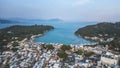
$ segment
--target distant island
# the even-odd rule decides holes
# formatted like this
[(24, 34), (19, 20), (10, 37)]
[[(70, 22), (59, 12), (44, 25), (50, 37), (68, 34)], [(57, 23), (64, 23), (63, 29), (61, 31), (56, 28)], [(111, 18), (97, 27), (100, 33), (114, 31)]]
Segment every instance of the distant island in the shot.
[(13, 21), (4, 19), (0, 19), (0, 24), (7, 24), (16, 23), (20, 23), (17, 21)]
[(47, 21), (64, 21), (60, 19), (55, 18), (57, 19), (51, 19)]
[(4, 20), (0, 19), (0, 24), (10, 23), (12, 22), (8, 20)]
[(20, 22), (33, 21), (42, 21), (43, 22), (47, 21), (51, 22), (49, 21), (58, 22), (62, 22), (63, 20), (57, 18), (49, 19), (31, 19), (19, 18), (10, 18), (6, 19), (0, 19), (0, 23), (4, 24), (5, 23), (11, 23)]
[(4, 51), (5, 50), (7, 50), (5, 44), (6, 46), (9, 42), (16, 41), (20, 41), (26, 38), (28, 39), (32, 37), (30, 36), (41, 34), (43, 34), (49, 30), (51, 30), (55, 28), (53, 26), (43, 25), (37, 25), (27, 26), (17, 25), (13, 25), (15, 26), (11, 26), (6, 28), (0, 29), (0, 49)]
[(97, 41), (98, 42), (105, 45), (109, 45), (109, 49), (110, 48), (114, 50), (120, 51), (120, 22), (112, 23), (106, 22), (102, 22), (104, 23), (101, 23), (93, 25), (89, 25), (85, 27), (81, 28), (80, 28), (74, 33), (77, 35), (89, 40)]

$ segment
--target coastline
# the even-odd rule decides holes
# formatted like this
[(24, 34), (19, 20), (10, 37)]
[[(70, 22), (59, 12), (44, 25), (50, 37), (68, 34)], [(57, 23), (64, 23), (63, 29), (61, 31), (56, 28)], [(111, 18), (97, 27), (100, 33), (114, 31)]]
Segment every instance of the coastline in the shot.
[[(65, 44), (65, 45), (70, 45), (74, 46), (79, 45), (83, 46), (84, 45), (94, 45), (99, 43), (95, 42), (93, 43), (91, 43), (87, 44), (89, 43), (79, 44)], [(34, 43), (35, 43), (34, 40), (36, 37), (40, 37), (44, 35), (45, 34), (37, 34), (39, 35), (35, 35), (31, 36), (31, 37), (30, 41)], [(40, 43), (48, 44), (57, 45), (64, 45), (64, 44), (65, 43), (51, 43), (39, 42)]]
[(33, 40), (37, 37), (40, 37), (44, 35), (45, 34), (40, 34), (36, 35), (32, 35), (30, 40), (33, 42), (35, 41)]

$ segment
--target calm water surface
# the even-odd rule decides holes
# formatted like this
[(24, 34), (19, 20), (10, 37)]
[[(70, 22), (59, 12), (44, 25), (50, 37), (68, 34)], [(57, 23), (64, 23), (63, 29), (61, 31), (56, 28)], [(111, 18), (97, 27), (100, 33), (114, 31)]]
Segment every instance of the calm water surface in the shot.
[(47, 32), (46, 34), (41, 37), (34, 38), (36, 39), (34, 40), (37, 44), (38, 42), (51, 43), (55, 43), (70, 44), (85, 44), (94, 43), (92, 42), (91, 42), (75, 35), (74, 32), (79, 28), (83, 27), (87, 25), (93, 24), (96, 22), (78, 22), (80, 23), (72, 22), (64, 22), (50, 21), (29, 21), (21, 23), (7, 24), (0, 24), (0, 28), (8, 27), (14, 25), (32, 25), (37, 24), (42, 25), (40, 24), (47, 25), (51, 25), (55, 27), (55, 29)]

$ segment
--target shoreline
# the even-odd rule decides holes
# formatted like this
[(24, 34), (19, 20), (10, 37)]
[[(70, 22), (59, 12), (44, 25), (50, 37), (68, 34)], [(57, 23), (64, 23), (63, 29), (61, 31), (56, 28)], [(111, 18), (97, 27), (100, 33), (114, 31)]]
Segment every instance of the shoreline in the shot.
[[(72, 46), (81, 45), (94, 45), (99, 43), (95, 42), (97, 43), (91, 43), (87, 44), (89, 43), (79, 44), (70, 44), (58, 43), (49, 43), (41, 42), (37, 42), (39, 43), (50, 44), (59, 45), (57, 44), (68, 45), (74, 45)], [(31, 36), (31, 37), (30, 41), (34, 43), (37, 43), (33, 40), (37, 37), (40, 37), (44, 35), (45, 34), (37, 34), (39, 35), (35, 35)]]
[(34, 40), (36, 37), (40, 37), (44, 35), (45, 34), (40, 34), (36, 35), (32, 35), (30, 41), (34, 42), (35, 44)]

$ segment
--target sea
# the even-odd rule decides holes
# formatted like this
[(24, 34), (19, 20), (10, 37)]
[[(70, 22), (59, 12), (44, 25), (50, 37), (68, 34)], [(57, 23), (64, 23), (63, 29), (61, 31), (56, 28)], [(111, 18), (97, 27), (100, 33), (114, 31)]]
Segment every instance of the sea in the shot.
[(42, 36), (40, 37), (36, 37), (34, 40), (35, 43), (43, 42), (44, 43), (50, 43), (65, 44), (71, 44), (76, 45), (80, 44), (84, 44), (88, 45), (86, 44), (92, 44), (96, 42), (90, 41), (85, 39), (80, 36), (77, 36), (74, 34), (77, 29), (78, 31), (78, 29), (86, 26), (89, 25), (95, 24), (97, 22), (71, 22), (57, 21), (48, 21), (34, 20), (17, 20), (20, 22), (12, 23), (0, 24), (0, 28), (2, 29), (3, 28), (9, 27), (15, 25), (26, 25), (28, 26), (33, 25), (37, 25), (35, 24), (40, 25), (50, 25), (54, 27), (56, 29), (51, 30), (47, 32)]

